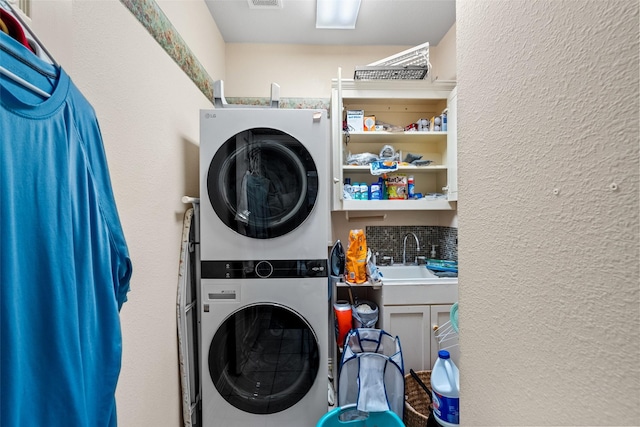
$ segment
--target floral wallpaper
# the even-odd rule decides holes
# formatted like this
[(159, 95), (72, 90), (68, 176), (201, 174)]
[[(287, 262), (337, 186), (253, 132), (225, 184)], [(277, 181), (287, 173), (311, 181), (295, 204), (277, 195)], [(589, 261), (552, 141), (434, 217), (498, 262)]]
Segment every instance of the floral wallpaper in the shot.
[[(214, 92), (213, 94), (214, 81), (209, 75), (164, 13), (154, 0), (119, 0), (132, 13), (178, 65), (208, 99), (213, 102)], [(328, 110), (330, 103), (329, 98), (280, 98), (279, 103), (279, 108), (297, 109), (308, 108), (323, 108)], [(269, 105), (270, 98), (225, 98), (228, 104), (239, 105)]]

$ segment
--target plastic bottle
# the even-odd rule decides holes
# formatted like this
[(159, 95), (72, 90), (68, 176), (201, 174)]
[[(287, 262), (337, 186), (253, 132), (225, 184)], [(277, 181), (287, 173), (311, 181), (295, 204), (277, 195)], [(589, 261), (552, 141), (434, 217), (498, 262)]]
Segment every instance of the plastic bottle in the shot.
[(369, 200), (369, 188), (367, 184), (363, 182), (363, 183), (360, 184), (360, 195), (362, 200)]
[(415, 194), (414, 189), (414, 178), (413, 176), (409, 176), (408, 179), (408, 197), (409, 199), (413, 199)]
[(343, 199), (345, 200), (349, 200), (353, 198), (351, 182), (351, 178), (345, 178), (344, 180), (343, 195)]
[(444, 427), (457, 427), (459, 424), (459, 371), (455, 363), (451, 360), (449, 352), (441, 349), (438, 353), (438, 358), (433, 368), (430, 381), (431, 381), (433, 406), (434, 415), (438, 423)]
[(383, 176), (384, 177), (379, 178), (379, 180), (381, 183), (381, 185), (383, 200), (388, 200), (388, 192), (386, 182), (387, 177), (385, 173)]
[(372, 183), (370, 187), (370, 193), (371, 191), (370, 200), (382, 200), (382, 190), (380, 181), (377, 182), (373, 183)]
[(360, 184), (356, 182), (355, 181), (352, 185), (352, 199), (355, 200), (360, 200)]

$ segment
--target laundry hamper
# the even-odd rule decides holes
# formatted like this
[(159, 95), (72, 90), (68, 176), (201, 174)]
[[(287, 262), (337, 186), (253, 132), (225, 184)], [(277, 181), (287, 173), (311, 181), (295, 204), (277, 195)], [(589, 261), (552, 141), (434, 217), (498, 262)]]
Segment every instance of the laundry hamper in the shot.
[[(403, 421), (406, 427), (423, 427), (427, 426), (427, 422), (430, 411), (431, 400), (424, 390), (409, 373), (405, 377), (405, 404)], [(415, 372), (422, 381), (428, 388), (431, 392), (430, 380), (431, 374), (431, 370), (424, 370)]]
[(360, 411), (379, 412), (391, 410), (402, 420), (404, 409), (404, 365), (399, 337), (394, 337), (382, 330), (370, 328), (358, 328), (350, 331), (346, 337), (339, 371), (337, 400), (339, 408), (355, 403)]

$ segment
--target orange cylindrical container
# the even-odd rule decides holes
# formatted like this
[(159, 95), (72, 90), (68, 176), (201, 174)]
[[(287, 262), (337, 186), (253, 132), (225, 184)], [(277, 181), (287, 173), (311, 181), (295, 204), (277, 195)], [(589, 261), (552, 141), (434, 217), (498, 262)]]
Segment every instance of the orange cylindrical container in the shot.
[(352, 328), (352, 306), (348, 301), (340, 300), (334, 304), (334, 313), (336, 341), (339, 348), (342, 349), (346, 335)]

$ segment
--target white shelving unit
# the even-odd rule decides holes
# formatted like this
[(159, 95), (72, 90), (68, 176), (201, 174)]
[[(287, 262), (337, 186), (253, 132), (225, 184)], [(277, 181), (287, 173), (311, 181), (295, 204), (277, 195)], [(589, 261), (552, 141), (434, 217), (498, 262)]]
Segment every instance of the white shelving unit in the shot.
[[(333, 210), (341, 211), (456, 210), (457, 192), (457, 159), (455, 83), (449, 82), (440, 83), (421, 80), (377, 80), (369, 81), (335, 79), (332, 86), (332, 108), (333, 190)], [(360, 200), (343, 200), (343, 186), (345, 178), (350, 178), (352, 183), (359, 182), (373, 183), (379, 178), (371, 174), (369, 166), (357, 166), (345, 164), (348, 154), (367, 153), (378, 155), (384, 145), (392, 145), (402, 161), (407, 153), (422, 155), (422, 159), (433, 161), (429, 166), (400, 166), (396, 173), (415, 177), (415, 192), (424, 194), (431, 193), (445, 193), (447, 198), (437, 199), (364, 201)], [(421, 119), (429, 119), (447, 110), (448, 131), (385, 131), (343, 132), (343, 120), (347, 110), (364, 110), (366, 116), (375, 116), (377, 123), (383, 122), (400, 129)]]

